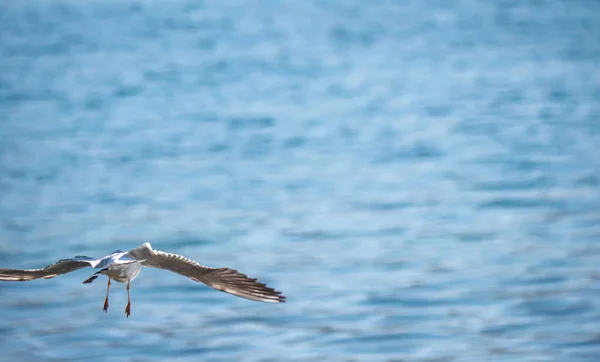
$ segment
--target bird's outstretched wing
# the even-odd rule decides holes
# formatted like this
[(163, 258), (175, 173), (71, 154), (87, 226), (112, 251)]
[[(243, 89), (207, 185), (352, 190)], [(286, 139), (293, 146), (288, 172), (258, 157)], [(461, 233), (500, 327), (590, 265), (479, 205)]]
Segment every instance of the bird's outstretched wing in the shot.
[(55, 263), (44, 268), (23, 270), (17, 269), (0, 269), (0, 281), (28, 281), (41, 278), (49, 279), (61, 274), (65, 274), (85, 267), (95, 267), (99, 260), (84, 256), (78, 256), (68, 259), (62, 259)]
[(128, 252), (134, 258), (141, 261), (143, 266), (164, 269), (177, 273), (221, 291), (240, 297), (256, 301), (277, 303), (286, 301), (286, 297), (279, 292), (235, 270), (227, 268), (209, 268), (180, 255), (168, 253), (157, 250), (153, 250), (149, 243), (144, 243), (139, 247)]

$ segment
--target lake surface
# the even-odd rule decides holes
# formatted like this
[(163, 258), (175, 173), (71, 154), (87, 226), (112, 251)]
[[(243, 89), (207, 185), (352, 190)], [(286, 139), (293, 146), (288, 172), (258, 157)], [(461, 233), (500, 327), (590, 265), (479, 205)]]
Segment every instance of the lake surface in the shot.
[(0, 360), (237, 361), (599, 361), (600, 349), (600, 3), (596, 1), (358, 1), (224, 1), (10, 0), (0, 3), (0, 267), (37, 268), (74, 255), (104, 256), (116, 249), (128, 250), (148, 240), (155, 248), (182, 254), (210, 266), (235, 268), (280, 290), (289, 298), (287, 304), (263, 304), (229, 296), (169, 272), (145, 269), (132, 285), (132, 316), (125, 319), (126, 288), (113, 283), (109, 313), (102, 312), (106, 278), (82, 285), (94, 270), (83, 270), (48, 280), (0, 284)]

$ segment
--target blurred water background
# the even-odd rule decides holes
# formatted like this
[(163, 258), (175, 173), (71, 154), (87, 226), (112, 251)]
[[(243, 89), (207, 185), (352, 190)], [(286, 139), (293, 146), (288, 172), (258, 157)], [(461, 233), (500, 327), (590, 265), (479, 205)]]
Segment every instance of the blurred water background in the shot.
[(600, 2), (583, 0), (495, 1), (474, 0), (344, 1), (224, 1), (10, 0), (0, 3), (0, 266), (34, 268), (77, 254), (100, 256), (149, 241), (156, 248), (183, 254), (210, 266), (234, 267), (283, 291), (289, 303), (275, 306), (238, 299), (168, 272), (144, 269), (132, 286), (132, 317), (125, 319), (126, 289), (113, 283), (109, 313), (101, 312), (106, 279), (82, 286), (91, 269), (48, 280), (0, 284), (0, 359), (4, 361), (76, 360), (147, 361), (285, 361), (596, 361), (600, 359)]

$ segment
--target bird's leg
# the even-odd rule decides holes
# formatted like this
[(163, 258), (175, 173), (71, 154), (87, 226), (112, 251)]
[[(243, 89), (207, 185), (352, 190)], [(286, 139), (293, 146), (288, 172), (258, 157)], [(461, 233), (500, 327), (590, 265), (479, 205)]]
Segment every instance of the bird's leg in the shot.
[(131, 306), (130, 297), (130, 282), (129, 280), (127, 284), (128, 302), (125, 311), (126, 317), (129, 317), (130, 315), (130, 304)]
[(111, 282), (110, 278), (108, 278), (108, 283), (106, 296), (103, 309), (104, 313), (105, 311), (106, 313), (109, 306), (108, 299), (109, 293)]

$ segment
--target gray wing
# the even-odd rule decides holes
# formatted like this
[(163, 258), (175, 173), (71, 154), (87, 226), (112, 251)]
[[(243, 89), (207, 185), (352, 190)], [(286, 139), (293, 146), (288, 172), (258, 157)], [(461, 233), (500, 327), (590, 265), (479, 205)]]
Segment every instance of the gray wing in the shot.
[(62, 259), (55, 263), (44, 268), (23, 270), (19, 269), (0, 269), (0, 281), (28, 281), (41, 278), (49, 279), (61, 274), (65, 274), (85, 267), (95, 266), (98, 262), (98, 260), (83, 256), (79, 256), (69, 259)]
[(235, 270), (227, 268), (209, 268), (180, 255), (167, 253), (152, 249), (150, 244), (146, 243), (141, 246), (130, 251), (129, 254), (136, 259), (141, 261), (143, 266), (164, 269), (177, 273), (221, 291), (240, 297), (256, 301), (277, 303), (286, 301), (286, 297), (274, 289), (266, 286), (266, 285)]

